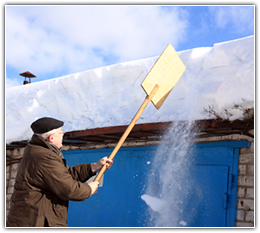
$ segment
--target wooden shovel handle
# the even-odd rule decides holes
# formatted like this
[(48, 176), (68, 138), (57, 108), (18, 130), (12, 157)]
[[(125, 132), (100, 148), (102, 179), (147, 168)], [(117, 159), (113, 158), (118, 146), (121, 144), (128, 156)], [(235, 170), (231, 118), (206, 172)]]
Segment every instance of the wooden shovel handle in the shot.
[[(153, 89), (149, 95), (147, 95), (143, 103), (136, 114), (127, 128), (114, 149), (111, 153), (109, 157), (109, 159), (113, 159), (120, 148), (131, 131), (137, 121), (141, 115), (147, 105), (154, 96), (159, 88), (159, 85), (157, 84), (156, 83)], [(102, 168), (96, 177), (94, 181), (94, 182), (98, 182), (99, 181), (106, 170), (107, 162)]]

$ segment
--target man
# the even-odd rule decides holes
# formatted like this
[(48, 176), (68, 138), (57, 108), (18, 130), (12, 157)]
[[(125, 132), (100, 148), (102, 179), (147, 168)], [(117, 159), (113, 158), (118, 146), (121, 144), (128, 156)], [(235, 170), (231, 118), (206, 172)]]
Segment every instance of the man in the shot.
[(73, 167), (68, 167), (60, 149), (62, 146), (63, 132), (61, 129), (64, 123), (56, 119), (47, 117), (43, 117), (32, 123), (31, 127), (34, 133), (31, 140), (25, 149), (23, 158), (18, 169), (11, 205), (7, 219), (6, 227), (42, 227), (46, 226), (55, 227), (67, 227), (68, 200), (77, 201), (82, 201), (97, 193), (99, 182), (94, 182), (84, 183), (106, 164), (107, 168), (112, 167), (113, 161), (105, 157), (95, 163), (87, 164), (79, 164)]

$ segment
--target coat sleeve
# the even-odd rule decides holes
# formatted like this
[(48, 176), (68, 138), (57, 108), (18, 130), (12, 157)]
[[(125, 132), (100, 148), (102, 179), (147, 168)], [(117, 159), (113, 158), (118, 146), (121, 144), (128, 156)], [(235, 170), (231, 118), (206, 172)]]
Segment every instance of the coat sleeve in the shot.
[(90, 164), (82, 163), (84, 164), (79, 164), (75, 166), (69, 167), (67, 166), (68, 171), (74, 179), (83, 182), (85, 182), (90, 178), (96, 174), (96, 172), (92, 172), (91, 166)]
[[(39, 163), (38, 172), (39, 176), (38, 179), (42, 180), (42, 185), (43, 183), (44, 188), (49, 190), (59, 197), (61, 199), (66, 201), (70, 200), (77, 201), (83, 201), (91, 196), (91, 187), (88, 185), (77, 180), (73, 179), (73, 177), (68, 169), (68, 167), (64, 165), (62, 161), (50, 155), (46, 155)], [(83, 168), (81, 165), (81, 169)], [(75, 176), (75, 171), (74, 174)]]

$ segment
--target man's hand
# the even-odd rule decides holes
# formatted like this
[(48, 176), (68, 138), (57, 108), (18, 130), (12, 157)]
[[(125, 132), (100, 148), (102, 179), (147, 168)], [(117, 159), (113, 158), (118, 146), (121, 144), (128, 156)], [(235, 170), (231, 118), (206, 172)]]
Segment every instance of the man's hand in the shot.
[(110, 169), (113, 163), (113, 160), (112, 160), (107, 157), (103, 157), (102, 159), (95, 163), (92, 163), (91, 166), (92, 172), (95, 172), (100, 170), (103, 166), (103, 165), (107, 164), (106, 167), (108, 169)]
[(97, 193), (98, 189), (99, 182), (88, 182), (90, 183), (86, 183), (91, 187), (92, 192), (91, 195), (93, 195)]

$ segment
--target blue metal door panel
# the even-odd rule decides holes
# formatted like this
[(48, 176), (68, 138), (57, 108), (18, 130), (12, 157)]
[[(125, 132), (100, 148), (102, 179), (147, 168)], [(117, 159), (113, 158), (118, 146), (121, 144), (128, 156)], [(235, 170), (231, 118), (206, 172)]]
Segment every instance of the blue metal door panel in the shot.
[[(150, 169), (157, 146), (151, 146), (149, 147), (141, 147), (121, 148), (115, 158), (113, 167), (105, 172), (104, 181), (104, 186), (99, 188), (98, 193), (83, 202), (69, 202), (68, 226), (73, 227), (143, 227), (148, 226), (147, 221), (147, 213), (149, 208), (140, 196), (146, 193), (147, 177), (151, 175)], [(187, 222), (190, 226), (208, 226), (212, 227), (217, 226), (234, 226), (235, 214), (236, 188), (236, 183), (238, 156), (238, 148), (247, 146), (246, 142), (242, 141), (240, 142), (208, 143), (199, 143), (192, 151), (193, 155), (188, 168), (192, 178), (197, 178), (192, 181), (194, 186), (199, 183), (201, 192), (194, 188), (194, 194), (187, 197), (186, 203), (191, 203), (186, 206), (196, 209), (196, 214), (194, 220)], [(106, 148), (106, 149), (67, 151), (63, 152), (69, 166), (75, 165), (79, 163), (88, 163), (95, 162), (105, 156), (109, 156), (113, 148)], [(230, 189), (228, 185), (230, 175), (234, 178), (232, 182), (234, 186)], [(205, 200), (200, 203), (200, 207), (195, 207), (199, 199)], [(186, 208), (185, 214), (192, 212), (191, 209)]]
[(228, 190), (228, 176), (229, 170), (228, 166), (191, 166), (187, 168), (186, 174), (188, 174), (187, 179), (185, 185), (194, 187), (187, 193), (183, 193), (182, 206), (178, 207), (184, 212), (180, 213), (179, 219), (186, 223), (185, 227), (221, 227), (226, 226), (226, 213), (227, 209), (226, 204), (227, 200), (226, 198)]
[(234, 148), (230, 147), (213, 147), (215, 148), (207, 147), (196, 147), (196, 149), (192, 151), (192, 159), (191, 163), (196, 164), (201, 164), (208, 165), (206, 164), (215, 165), (225, 165), (232, 166), (233, 162), (233, 158)]
[[(104, 178), (104, 183), (103, 187), (100, 187), (97, 194), (82, 202), (69, 202), (68, 226), (71, 227), (143, 227), (145, 219), (144, 211), (147, 207), (141, 196), (144, 191), (145, 186), (144, 182), (149, 166), (150, 157), (152, 152), (151, 148), (147, 149), (137, 148), (139, 153), (135, 153), (136, 148), (121, 148), (114, 161), (113, 168), (106, 171)], [(101, 149), (99, 150), (75, 151), (65, 151), (64, 156), (67, 161), (67, 165), (72, 166), (84, 162), (88, 163), (97, 161), (104, 156), (109, 156), (111, 149)]]
[(239, 155), (239, 148), (251, 146), (245, 141), (224, 141), (226, 142), (204, 143), (200, 143), (196, 145), (196, 149), (193, 151), (193, 155), (194, 159), (190, 164), (197, 165), (224, 165), (228, 166), (229, 170), (229, 175), (228, 180), (231, 185), (228, 190), (226, 197), (227, 201), (227, 218), (225, 226), (230, 227), (234, 227), (235, 221), (236, 194), (237, 180), (238, 161)]

